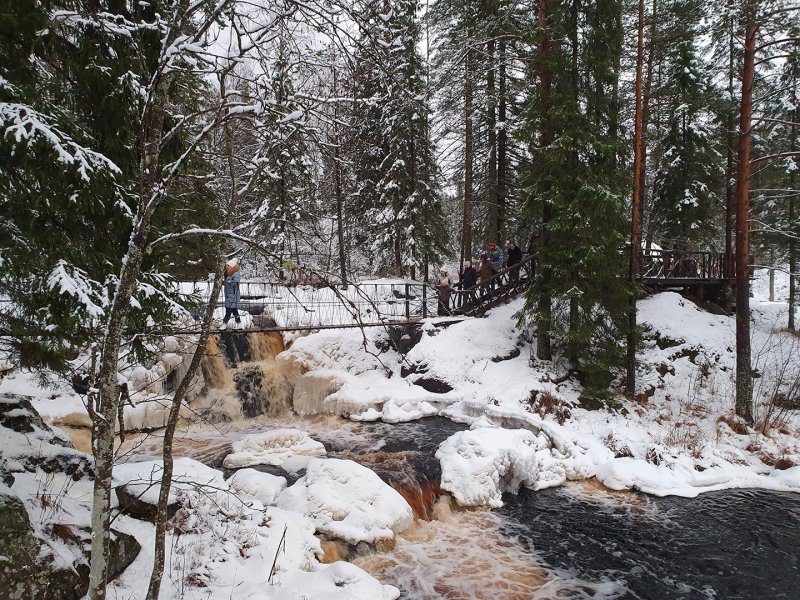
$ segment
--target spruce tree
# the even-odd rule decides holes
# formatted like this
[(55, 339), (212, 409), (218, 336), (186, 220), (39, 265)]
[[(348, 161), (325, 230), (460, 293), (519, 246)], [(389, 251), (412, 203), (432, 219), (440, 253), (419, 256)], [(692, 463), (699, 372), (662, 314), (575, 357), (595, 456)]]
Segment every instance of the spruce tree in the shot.
[(441, 201), (437, 187), (437, 170), (430, 136), (429, 109), (425, 101), (425, 86), (423, 64), (417, 48), (420, 37), (417, 0), (400, 0), (380, 5), (370, 4), (364, 7), (361, 25), (362, 33), (354, 76), (354, 95), (357, 99), (354, 110), (355, 132), (353, 166), (358, 186), (352, 206), (365, 220), (356, 235), (357, 242), (365, 245), (376, 269), (402, 276), (442, 259), (446, 235)]
[(666, 134), (658, 142), (657, 152), (660, 162), (654, 176), (654, 194), (651, 217), (651, 227), (655, 230), (657, 240), (665, 247), (685, 250), (696, 249), (688, 246), (707, 246), (717, 233), (715, 227), (721, 204), (718, 191), (722, 181), (722, 156), (717, 149), (717, 141), (712, 128), (714, 95), (710, 82), (710, 73), (702, 58), (700, 40), (705, 32), (701, 27), (703, 12), (699, 0), (674, 0), (665, 7), (673, 30), (669, 37), (675, 41), (667, 46), (665, 60), (665, 84), (656, 92), (667, 101), (664, 112)]
[[(548, 113), (542, 118), (537, 106), (527, 116), (527, 133), (533, 160), (529, 174), (529, 210), (534, 219), (539, 219), (543, 230), (539, 250), (539, 274), (529, 294), (528, 309), (534, 310), (543, 293), (551, 294), (557, 303), (550, 325), (554, 341), (558, 343), (581, 375), (590, 396), (604, 396), (610, 382), (609, 369), (622, 364), (628, 290), (624, 277), (625, 263), (621, 250), (625, 237), (624, 204), (619, 161), (621, 146), (617, 122), (616, 90), (622, 41), (621, 4), (614, 0), (605, 0), (589, 6), (572, 5), (566, 2), (548, 3), (546, 36), (552, 40), (567, 40), (566, 44), (551, 47), (546, 58), (539, 55), (540, 69), (546, 68), (553, 75)], [(540, 143), (542, 132), (549, 127), (552, 143)]]

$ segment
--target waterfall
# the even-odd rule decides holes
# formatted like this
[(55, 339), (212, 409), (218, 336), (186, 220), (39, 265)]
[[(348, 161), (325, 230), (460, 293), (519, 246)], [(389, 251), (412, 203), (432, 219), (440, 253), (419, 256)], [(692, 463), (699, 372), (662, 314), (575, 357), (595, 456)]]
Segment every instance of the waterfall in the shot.
[(210, 336), (205, 355), (201, 364), (204, 381), (204, 390), (192, 404), (192, 408), (202, 416), (213, 421), (231, 421), (243, 418), (251, 418), (264, 414), (275, 416), (287, 412), (291, 406), (292, 386), (283, 371), (283, 365), (274, 359), (285, 348), (282, 336), (276, 332), (226, 332)]

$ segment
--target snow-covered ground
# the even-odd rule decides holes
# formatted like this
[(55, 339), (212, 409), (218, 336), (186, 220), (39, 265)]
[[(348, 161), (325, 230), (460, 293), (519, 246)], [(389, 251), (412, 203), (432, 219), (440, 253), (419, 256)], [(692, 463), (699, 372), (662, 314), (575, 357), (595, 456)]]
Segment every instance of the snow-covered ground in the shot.
[[(587, 410), (578, 403), (581, 387), (573, 378), (556, 384), (565, 366), (535, 361), (528, 336), (514, 327), (521, 300), (495, 309), (485, 319), (471, 319), (440, 329), (429, 323), (421, 340), (404, 358), (392, 350), (381, 351), (379, 332), (327, 331), (301, 338), (277, 359), (295, 370), (294, 405), (304, 413), (329, 412), (357, 419), (409, 420), (435, 413), (471, 424), (473, 429), (492, 428), (527, 430), (535, 435), (480, 432), (465, 434), (442, 445), (439, 455), (446, 475), (443, 483), (462, 503), (498, 505), (500, 492), (513, 490), (520, 484), (537, 489), (577, 478), (596, 477), (611, 489), (638, 489), (652, 494), (693, 496), (704, 491), (741, 487), (787, 490), (800, 489), (800, 465), (800, 450), (800, 418), (795, 411), (784, 411), (765, 435), (753, 429), (743, 430), (734, 418), (734, 318), (707, 312), (676, 293), (666, 291), (639, 302), (639, 320), (648, 330), (638, 372), (639, 401), (620, 400), (620, 410)], [(762, 422), (777, 415), (770, 403), (778, 377), (787, 381), (800, 373), (800, 339), (785, 332), (786, 304), (752, 300), (754, 365), (761, 375), (756, 381), (756, 420)], [(413, 383), (417, 378), (445, 383), (450, 391), (432, 393)]]

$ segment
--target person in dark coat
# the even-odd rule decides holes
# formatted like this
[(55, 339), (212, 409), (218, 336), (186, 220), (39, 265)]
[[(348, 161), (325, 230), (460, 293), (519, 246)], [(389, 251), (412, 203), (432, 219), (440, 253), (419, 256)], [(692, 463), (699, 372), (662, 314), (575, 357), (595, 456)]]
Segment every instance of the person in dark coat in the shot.
[(515, 282), (519, 280), (519, 267), (513, 268), (515, 265), (519, 265), (523, 259), (522, 251), (516, 243), (512, 242), (508, 245), (507, 254), (507, 267), (510, 269), (509, 274), (510, 281)]
[(225, 332), (229, 319), (233, 316), (235, 320), (235, 326), (237, 330), (241, 327), (241, 320), (238, 311), (238, 307), (240, 300), (240, 287), (241, 271), (236, 257), (227, 262), (224, 272), (224, 301), (225, 313), (220, 330)]
[(472, 265), (471, 261), (466, 261), (463, 272), (461, 273), (460, 282), (463, 294), (464, 303), (473, 303), (475, 299), (475, 293), (474, 289), (477, 284), (478, 276), (476, 269)]

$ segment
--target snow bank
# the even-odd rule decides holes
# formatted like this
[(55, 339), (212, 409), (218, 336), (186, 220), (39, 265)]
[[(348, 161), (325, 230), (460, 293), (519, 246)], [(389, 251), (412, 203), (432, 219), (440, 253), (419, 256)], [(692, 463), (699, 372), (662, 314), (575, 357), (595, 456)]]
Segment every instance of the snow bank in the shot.
[(624, 457), (607, 462), (598, 469), (596, 475), (597, 479), (607, 487), (614, 490), (627, 490), (632, 489), (658, 496), (676, 495), (691, 498), (705, 492), (739, 488), (754, 488), (767, 490), (800, 492), (800, 466), (786, 471), (773, 471), (765, 468), (766, 473), (758, 473), (747, 466), (727, 464), (698, 471), (691, 466), (677, 464), (667, 465), (663, 464), (657, 465), (638, 459)]
[(394, 535), (410, 526), (413, 521), (413, 510), (399, 493), (381, 480), (379, 476), (369, 469), (352, 461), (336, 459), (311, 459), (308, 464), (306, 474), (279, 495), (277, 505), (288, 510), (296, 511), (312, 519), (318, 531), (354, 544), (361, 542), (374, 543), (385, 540), (393, 539)]
[(324, 445), (313, 439), (304, 431), (293, 429), (276, 429), (262, 433), (247, 436), (233, 443), (232, 448), (232, 453), (225, 457), (223, 464), (226, 468), (237, 468), (261, 464), (266, 465), (279, 465), (296, 456), (324, 456), (326, 452)]
[(228, 479), (228, 484), (232, 490), (238, 493), (245, 494), (258, 500), (265, 506), (269, 506), (275, 504), (277, 497), (287, 486), (287, 480), (283, 477), (277, 476), (267, 473), (262, 472), (249, 468), (245, 468), (237, 471)]
[[(220, 471), (211, 468), (193, 459), (183, 457), (174, 459), (173, 464), (173, 474), (168, 503), (173, 504), (178, 500), (178, 496), (187, 492), (206, 493), (213, 496), (219, 491), (226, 492), (230, 489)], [(115, 486), (124, 485), (128, 492), (147, 504), (157, 504), (160, 491), (161, 480), (163, 473), (163, 462), (159, 460), (117, 464), (113, 470), (113, 480)]]
[[(258, 472), (257, 476), (241, 471), (229, 482), (224, 481), (222, 473), (190, 459), (176, 459), (174, 492), (181, 505), (167, 534), (168, 553), (160, 597), (169, 600), (204, 600), (208, 598), (232, 598), (242, 600), (300, 600), (363, 599), (392, 600), (399, 595), (395, 588), (383, 585), (354, 565), (320, 565), (323, 554), (319, 541), (314, 535), (316, 523), (301, 514), (276, 507), (264, 507), (256, 496), (264, 494), (275, 481)], [(161, 470), (160, 461), (119, 465), (114, 470), (115, 482), (137, 487), (149, 499), (158, 492)], [(110, 588), (117, 597), (144, 598), (152, 564), (152, 555), (144, 550), (140, 556)], [(154, 530), (153, 525), (121, 515), (116, 522), (121, 531), (134, 534), (148, 551), (152, 545)]]

